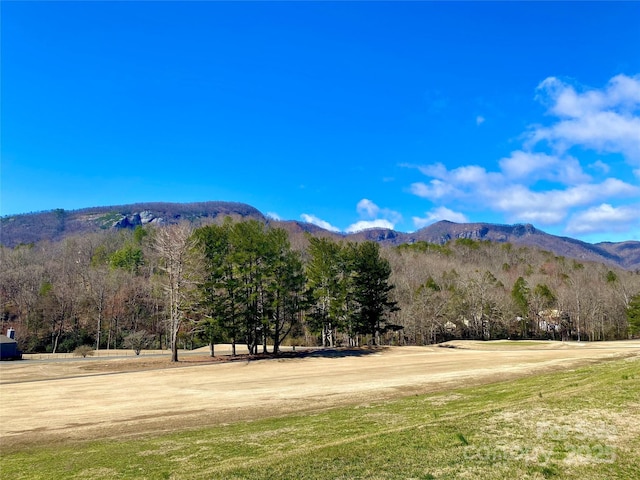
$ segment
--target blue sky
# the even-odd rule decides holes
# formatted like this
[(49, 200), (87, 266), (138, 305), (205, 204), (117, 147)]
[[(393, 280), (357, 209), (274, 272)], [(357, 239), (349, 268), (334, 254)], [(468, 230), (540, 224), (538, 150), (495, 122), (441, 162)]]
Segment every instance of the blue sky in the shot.
[(441, 219), (463, 222), (530, 223), (547, 232), (591, 241), (640, 239), (640, 3), (470, 2), (19, 2), (1, 2), (1, 215), (151, 201), (183, 202), (217, 200), (245, 202), (276, 218), (308, 221), (344, 232), (378, 225), (410, 232)]

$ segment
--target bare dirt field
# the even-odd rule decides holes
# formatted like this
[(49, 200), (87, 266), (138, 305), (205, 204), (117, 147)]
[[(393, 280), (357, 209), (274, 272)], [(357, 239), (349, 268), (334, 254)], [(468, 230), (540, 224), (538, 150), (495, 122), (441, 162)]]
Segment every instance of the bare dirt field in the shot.
[(446, 344), (452, 348), (432, 347), (390, 347), (377, 350), (342, 350), (308, 352), (300, 358), (225, 361), (207, 358), (206, 350), (182, 356), (179, 364), (169, 364), (168, 356), (106, 357), (79, 359), (30, 359), (20, 362), (3, 362), (0, 366), (0, 445), (3, 450), (35, 444), (102, 438), (119, 438), (308, 411), (315, 411), (342, 405), (382, 400), (418, 393), (424, 393), (509, 379), (542, 372), (574, 368), (588, 363), (640, 355), (640, 341), (584, 343), (534, 342), (457, 342)]

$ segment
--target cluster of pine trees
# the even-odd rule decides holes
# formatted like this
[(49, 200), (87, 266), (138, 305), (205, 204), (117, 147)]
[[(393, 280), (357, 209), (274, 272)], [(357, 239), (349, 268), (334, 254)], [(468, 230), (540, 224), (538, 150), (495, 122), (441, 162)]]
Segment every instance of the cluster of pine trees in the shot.
[(278, 351), (283, 342), (330, 346), (373, 344), (427, 344), (451, 339), (542, 338), (598, 341), (626, 338), (640, 329), (640, 274), (598, 264), (582, 263), (530, 248), (460, 239), (441, 245), (424, 243), (382, 248), (374, 242), (349, 243), (294, 232), (253, 220), (234, 223), (230, 220), (197, 228), (184, 224), (70, 237), (60, 241), (0, 249), (0, 312), (3, 328), (14, 327), (23, 351), (71, 351), (79, 345), (92, 345), (97, 348), (121, 348), (139, 338), (153, 338), (152, 348), (172, 348), (177, 360), (177, 347), (186, 348), (223, 342), (247, 344), (250, 352)]
[(392, 287), (388, 282), (391, 272), (388, 261), (381, 257), (378, 244), (372, 242), (340, 245), (326, 239), (310, 238), (310, 246), (305, 253), (292, 249), (287, 232), (280, 228), (267, 227), (264, 223), (252, 220), (238, 223), (226, 221), (221, 225), (208, 225), (195, 230), (192, 238), (194, 255), (201, 257), (195, 263), (202, 277), (194, 289), (195, 312), (204, 316), (205, 331), (210, 342), (227, 340), (231, 342), (233, 353), (238, 340), (247, 344), (250, 353), (258, 353), (259, 344), (266, 353), (268, 343), (273, 345), (273, 352), (277, 353), (282, 342), (292, 331), (299, 330), (304, 324), (313, 333), (321, 332), (323, 344), (334, 345), (333, 337), (337, 331), (345, 333), (351, 345), (357, 345), (361, 335), (370, 335), (377, 344), (381, 333), (387, 330), (388, 312), (395, 311), (395, 304), (389, 297)]

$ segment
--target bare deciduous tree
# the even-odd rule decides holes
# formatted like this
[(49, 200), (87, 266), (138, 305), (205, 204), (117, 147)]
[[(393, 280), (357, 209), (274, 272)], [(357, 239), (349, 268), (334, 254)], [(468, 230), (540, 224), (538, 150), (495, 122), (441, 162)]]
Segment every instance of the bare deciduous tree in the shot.
[(159, 267), (165, 274), (162, 279), (168, 305), (168, 331), (172, 353), (171, 362), (178, 362), (178, 349), (177, 344), (178, 334), (186, 311), (190, 293), (197, 282), (197, 261), (195, 253), (195, 243), (192, 237), (192, 226), (186, 222), (157, 229), (155, 233), (154, 245), (159, 261)]
[(137, 356), (141, 351), (149, 346), (153, 340), (153, 336), (149, 334), (146, 331), (142, 330), (131, 333), (125, 338), (124, 342), (124, 346), (133, 350)]

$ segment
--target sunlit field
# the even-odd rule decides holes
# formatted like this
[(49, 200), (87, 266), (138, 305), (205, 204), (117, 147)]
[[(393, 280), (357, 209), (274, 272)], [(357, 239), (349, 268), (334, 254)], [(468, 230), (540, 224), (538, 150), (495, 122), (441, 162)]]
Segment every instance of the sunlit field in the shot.
[[(357, 396), (332, 404), (313, 406), (315, 394), (307, 396), (308, 409), (291, 413), (281, 409), (271, 414), (262, 411), (250, 418), (228, 416), (216, 423), (202, 411), (204, 426), (195, 425), (158, 411), (168, 427), (145, 431), (143, 422), (137, 431), (105, 424), (102, 430), (100, 417), (81, 437), (74, 437), (73, 430), (84, 431), (82, 425), (67, 424), (55, 443), (38, 441), (31, 431), (31, 441), (9, 442), (3, 427), (1, 478), (163, 479), (302, 478), (314, 479), (549, 478), (640, 478), (640, 360), (633, 342), (626, 343), (630, 348), (622, 355), (586, 359), (580, 366), (557, 362), (551, 371), (547, 368), (500, 381), (496, 375), (473, 387), (464, 387), (464, 380), (415, 394), (400, 388), (396, 394)], [(307, 365), (323, 370), (333, 361), (340, 382), (339, 362), (349, 362), (366, 379), (368, 365), (382, 358), (388, 363), (403, 356), (394, 352), (351, 358), (311, 358), (256, 362), (271, 369)], [(69, 389), (68, 379), (44, 380), (8, 383), (3, 371), (2, 396), (20, 385), (59, 385)], [(474, 355), (471, 342), (465, 348), (430, 350), (423, 355), (453, 361), (460, 355)], [(223, 365), (182, 367), (171, 371), (210, 374)], [(102, 381), (134, 374), (123, 372), (76, 379)], [(139, 414), (154, 412), (153, 392), (148, 393), (149, 403), (139, 402)], [(541, 352), (551, 347), (521, 344), (521, 352)], [(154, 377), (166, 373), (166, 369), (137, 372)], [(404, 356), (422, 358), (416, 348)], [(56, 393), (51, 391), (51, 409), (54, 414)], [(194, 388), (187, 379), (184, 390)], [(45, 437), (54, 433), (41, 428)], [(499, 355), (498, 350), (482, 354)], [(82, 404), (89, 399), (77, 399)]]

